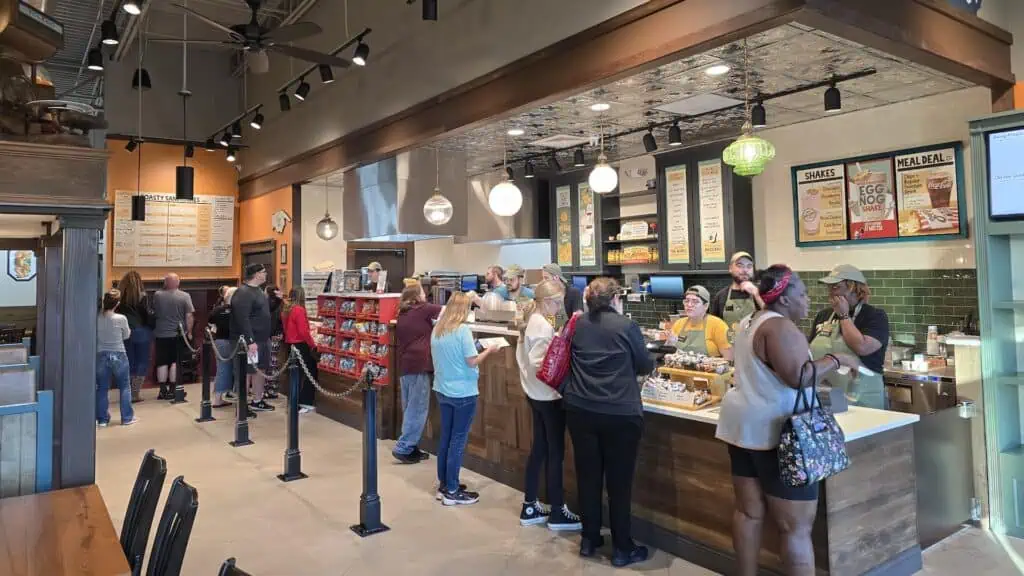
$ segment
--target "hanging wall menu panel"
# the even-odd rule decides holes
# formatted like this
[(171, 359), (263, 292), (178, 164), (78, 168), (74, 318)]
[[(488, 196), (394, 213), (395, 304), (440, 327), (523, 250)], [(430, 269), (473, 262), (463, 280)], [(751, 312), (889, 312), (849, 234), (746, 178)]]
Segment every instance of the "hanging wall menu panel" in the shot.
[(719, 159), (698, 162), (698, 188), (700, 207), (701, 263), (724, 263), (726, 259), (726, 245), (724, 211), (724, 199), (722, 181), (722, 165)]
[(852, 162), (846, 165), (849, 211), (850, 220), (849, 237), (854, 240), (888, 238), (896, 238), (898, 233), (893, 175), (891, 158), (887, 157), (881, 159)]
[(667, 264), (690, 264), (690, 237), (687, 186), (687, 170), (685, 165), (666, 168), (665, 173), (666, 205), (667, 237)]
[(571, 186), (558, 186), (555, 191), (556, 199), (556, 253), (557, 263), (562, 267), (573, 268), (572, 240)]
[(798, 235), (799, 242), (817, 242), (847, 240), (846, 221), (846, 206), (844, 190), (845, 173), (843, 164), (834, 164), (795, 171), (797, 195)]
[(906, 237), (959, 234), (961, 217), (959, 204), (958, 149), (951, 147), (919, 151), (914, 153), (895, 156), (899, 218), (899, 236)]
[(587, 183), (580, 183), (577, 188), (579, 212), (579, 268), (597, 266), (596, 245), (596, 236), (594, 194)]
[(173, 194), (142, 193), (146, 196), (146, 220), (141, 222), (131, 221), (131, 197), (136, 193), (129, 191), (116, 191), (113, 224), (113, 266), (156, 267), (178, 266), (223, 267), (232, 265), (234, 222), (234, 199), (229, 196), (195, 196), (195, 201), (177, 201)]

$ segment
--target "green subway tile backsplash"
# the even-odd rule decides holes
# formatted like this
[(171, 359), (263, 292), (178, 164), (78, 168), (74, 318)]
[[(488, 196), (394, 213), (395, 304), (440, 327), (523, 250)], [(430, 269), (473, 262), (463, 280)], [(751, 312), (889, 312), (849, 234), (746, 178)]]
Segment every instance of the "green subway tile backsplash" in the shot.
[[(928, 325), (937, 325), (940, 335), (958, 329), (964, 317), (970, 314), (977, 316), (978, 302), (976, 271), (968, 269), (953, 270), (885, 270), (864, 272), (872, 292), (871, 302), (885, 310), (889, 316), (891, 332), (894, 336), (903, 334), (912, 335), (918, 347), (924, 347)], [(682, 306), (681, 300), (650, 299), (642, 303), (626, 303), (625, 310), (644, 327), (656, 327), (659, 321), (668, 315), (677, 312)], [(829, 306), (827, 289), (817, 281), (828, 273), (826, 271), (798, 272), (807, 285), (811, 302), (809, 318), (802, 323), (801, 328), (807, 331), (814, 314)], [(688, 277), (684, 274), (686, 285), (703, 284), (712, 294), (729, 283), (728, 275), (708, 277)]]

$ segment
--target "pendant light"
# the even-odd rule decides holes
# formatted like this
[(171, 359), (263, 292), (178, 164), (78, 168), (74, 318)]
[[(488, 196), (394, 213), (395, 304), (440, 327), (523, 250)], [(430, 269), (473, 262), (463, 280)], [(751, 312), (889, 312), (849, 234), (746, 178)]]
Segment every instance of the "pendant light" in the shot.
[(535, 168), (532, 160), (527, 160), (524, 164), (524, 178), (529, 179), (535, 178)]
[(769, 142), (753, 134), (751, 115), (749, 79), (749, 62), (747, 44), (744, 39), (744, 63), (746, 120), (743, 126), (743, 135), (732, 143), (724, 150), (722, 158), (725, 163), (733, 167), (733, 173), (743, 176), (754, 176), (762, 173), (767, 163), (775, 157), (775, 147)]
[(573, 163), (574, 167), (581, 167), (585, 166), (585, 160), (584, 153), (582, 147), (576, 149), (573, 156)]
[(425, 202), (423, 209), (424, 216), (427, 222), (433, 225), (440, 226), (448, 223), (451, 219), (453, 215), (453, 206), (450, 200), (441, 194), (439, 178), (440, 173), (439, 164), (439, 150), (435, 146), (436, 178), (436, 183), (433, 195)]
[(92, 71), (104, 71), (104, 57), (100, 47), (95, 47), (97, 48), (90, 49), (87, 54), (87, 68)]
[(753, 128), (762, 128), (768, 125), (767, 124), (766, 111), (762, 101), (759, 100), (751, 109), (751, 124)]
[(115, 21), (111, 19), (109, 19), (102, 22), (101, 27), (101, 42), (105, 45), (119, 45), (119, 36)]
[(136, 70), (133, 74), (131, 88), (137, 90), (148, 90), (152, 88), (151, 78), (148, 70), (141, 68)]
[[(194, 167), (188, 165), (189, 153), (189, 145), (185, 145), (183, 152), (183, 164), (175, 167), (175, 198), (179, 201), (194, 201)], [(188, 100), (191, 94), (187, 87), (188, 51), (187, 33), (187, 13), (183, 18), (183, 58), (182, 62), (183, 68), (182, 87), (178, 94), (182, 97), (183, 113), (183, 140), (188, 142), (187, 125), (187, 108)], [(187, 9), (188, 0), (184, 0), (184, 5)]]
[[(137, 187), (136, 192), (131, 199), (131, 221), (142, 222), (146, 220), (146, 197), (141, 193), (142, 147), (140, 143), (142, 134), (143, 102), (143, 90), (137, 90), (137, 138), (133, 137), (126, 148), (130, 152), (137, 149)], [(143, 58), (143, 34), (138, 34), (137, 65), (136, 74), (143, 70), (142, 66)]]
[(603, 130), (599, 124), (600, 136), (600, 149), (597, 163), (589, 175), (588, 180), (590, 187), (595, 193), (602, 194), (611, 192), (618, 186), (618, 178), (616, 170), (608, 164), (603, 146), (604, 140)]
[(337, 223), (331, 218), (328, 208), (328, 177), (325, 175), (324, 184), (325, 208), (325, 216), (316, 224), (316, 233), (319, 238), (329, 241), (335, 238), (338, 234), (339, 228)]
[(135, 16), (140, 15), (142, 10), (143, 0), (126, 0), (122, 6), (123, 10), (131, 15)]
[[(519, 212), (522, 206), (523, 200), (522, 192), (508, 176), (506, 172), (506, 178), (490, 190), (488, 196), (488, 203), (491, 210), (496, 216), (513, 216)], [(503, 148), (503, 167), (507, 169), (507, 136)]]

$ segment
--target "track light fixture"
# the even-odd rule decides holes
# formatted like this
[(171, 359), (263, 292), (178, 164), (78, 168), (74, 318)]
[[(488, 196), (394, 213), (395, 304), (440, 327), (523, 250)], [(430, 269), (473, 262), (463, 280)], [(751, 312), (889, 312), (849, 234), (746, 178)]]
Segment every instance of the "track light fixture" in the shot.
[(218, 142), (221, 147), (228, 147), (231, 141), (231, 135), (229, 132), (225, 131)]
[(576, 149), (573, 156), (574, 160), (573, 167), (581, 167), (585, 166), (585, 161), (583, 149), (582, 147)]
[(562, 172), (562, 167), (558, 159), (557, 152), (552, 152), (549, 161), (549, 165), (554, 171), (558, 172)]
[(291, 108), (290, 99), (287, 92), (281, 92), (278, 97), (280, 110), (283, 112), (288, 112)]
[(236, 149), (232, 146), (228, 146), (226, 154), (226, 160), (231, 163), (235, 162), (236, 158)]
[(250, 126), (254, 129), (261, 130), (263, 124), (265, 119), (263, 114), (261, 112), (257, 112), (250, 122)]
[(132, 81), (132, 88), (136, 90), (140, 89), (145, 91), (152, 88), (151, 78), (147, 69), (143, 68), (137, 68), (133, 74)]
[(204, 150), (208, 152), (212, 152), (216, 150), (216, 143), (212, 136), (205, 141), (204, 146)]
[(750, 120), (753, 128), (762, 128), (767, 126), (766, 115), (766, 111), (762, 101), (758, 101), (751, 109), (751, 116)]
[(334, 80), (333, 71), (329, 65), (323, 64), (319, 64), (319, 73), (323, 84), (329, 84), (335, 81)]
[(527, 160), (524, 165), (524, 177), (527, 179), (531, 179), (535, 178), (535, 168), (533, 163), (531, 160)]
[(681, 130), (679, 126), (678, 121), (673, 123), (669, 129), (669, 145), (674, 147), (681, 146), (682, 144)]
[(122, 5), (123, 10), (131, 15), (136, 16), (141, 14), (143, 4), (143, 0), (126, 0)]
[(366, 66), (370, 52), (370, 48), (364, 41), (360, 40), (355, 49), (352, 61), (355, 64), (359, 66)]
[(296, 89), (294, 95), (297, 100), (303, 101), (307, 98), (310, 91), (310, 86), (303, 78), (300, 83)]
[(104, 20), (101, 25), (101, 42), (106, 45), (115, 45), (119, 44), (119, 36), (115, 21), (113, 20)]
[(130, 153), (134, 152), (138, 146), (138, 142), (133, 136), (128, 142), (125, 146), (125, 150)]
[(422, 0), (422, 19), (425, 21), (437, 21), (438, 17), (438, 5), (437, 0)]
[(186, 158), (193, 158), (194, 156), (195, 147), (193, 143), (188, 143), (185, 145), (184, 156)]
[(512, 167), (510, 166), (509, 166), (505, 168), (506, 173), (509, 180), (513, 180), (514, 178), (514, 172)]
[(842, 109), (841, 94), (837, 87), (835, 82), (832, 82), (830, 86), (826, 91), (824, 95), (824, 108), (826, 113), (839, 111)]
[(88, 50), (87, 56), (87, 66), (89, 70), (96, 71), (104, 71), (104, 57), (102, 52), (99, 47)]
[(643, 137), (643, 143), (646, 153), (652, 153), (659, 149), (653, 132), (650, 128), (647, 133)]
[(242, 136), (242, 130), (241, 121), (235, 121), (231, 127), (231, 139), (240, 139)]

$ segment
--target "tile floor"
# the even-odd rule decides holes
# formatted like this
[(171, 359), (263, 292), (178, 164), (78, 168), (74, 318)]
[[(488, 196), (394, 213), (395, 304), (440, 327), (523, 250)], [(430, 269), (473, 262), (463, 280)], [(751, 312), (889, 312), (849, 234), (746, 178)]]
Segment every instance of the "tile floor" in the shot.
[[(216, 410), (217, 422), (196, 424), (198, 401), (176, 406), (150, 399), (135, 407), (141, 423), (130, 428), (114, 425), (97, 431), (97, 480), (118, 530), (142, 454), (151, 446), (169, 462), (164, 494), (172, 479), (180, 474), (199, 490), (200, 506), (182, 573), (192, 576), (215, 575), (222, 560), (235, 555), (241, 567), (257, 576), (360, 575), (399, 574), (459, 576), (472, 575), (500, 576), (555, 574), (592, 576), (616, 573), (606, 558), (585, 561), (577, 556), (578, 538), (575, 534), (556, 534), (542, 527), (520, 528), (517, 517), (522, 493), (467, 471), (462, 479), (483, 494), (479, 505), (447, 509), (433, 500), (434, 469), (432, 458), (425, 465), (399, 466), (390, 457), (391, 442), (382, 442), (379, 451), (379, 483), (384, 521), (392, 531), (361, 540), (347, 528), (358, 520), (358, 501), (361, 488), (361, 433), (316, 414), (301, 417), (302, 469), (310, 478), (286, 484), (275, 478), (282, 471), (286, 417), (283, 410), (260, 415), (250, 426), (254, 445), (237, 449), (227, 445), (233, 434), (232, 411)], [(1024, 545), (1016, 541), (1002, 545), (986, 532), (968, 529), (925, 553), (925, 576), (1001, 576), (1024, 573)], [(708, 575), (714, 573), (657, 550), (650, 561), (626, 570), (658, 576)], [(190, 400), (199, 394), (194, 386)]]

